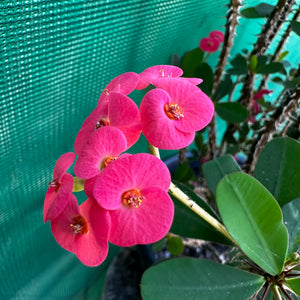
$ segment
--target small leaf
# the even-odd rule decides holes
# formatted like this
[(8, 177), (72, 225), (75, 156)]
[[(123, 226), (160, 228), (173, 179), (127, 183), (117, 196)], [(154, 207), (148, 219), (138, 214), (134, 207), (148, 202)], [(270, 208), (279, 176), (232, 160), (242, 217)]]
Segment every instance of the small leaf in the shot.
[(221, 156), (213, 160), (209, 161), (202, 165), (203, 173), (204, 176), (207, 184), (211, 192), (214, 194), (216, 193), (216, 189), (219, 182), (227, 175), (234, 172), (238, 172), (241, 171), (240, 167), (231, 155), (227, 154), (228, 155)]
[(246, 18), (260, 18), (260, 17), (254, 7), (248, 7), (248, 8), (241, 10), (241, 15)]
[(277, 60), (279, 62), (285, 57), (289, 54), (289, 51), (283, 51), (279, 56)]
[(170, 254), (175, 255), (179, 255), (183, 252), (184, 248), (184, 245), (181, 238), (177, 236), (172, 236), (168, 238), (167, 239), (167, 248), (170, 253)]
[(240, 172), (227, 175), (217, 186), (216, 197), (218, 208), (224, 223), (231, 236), (236, 240), (243, 252), (259, 266), (268, 273), (274, 276), (281, 273), (283, 269), (287, 251), (288, 243), (288, 235), (287, 230), (283, 223), (282, 213), (277, 202), (264, 186), (259, 183), (256, 179), (247, 174)]
[(285, 75), (285, 69), (282, 63), (278, 62), (271, 62), (271, 63), (263, 65), (258, 65), (257, 70), (256, 68), (256, 73), (261, 74), (270, 74), (279, 72), (280, 73), (284, 73)]
[(207, 95), (210, 96), (212, 91), (213, 85), (213, 76), (214, 78), (213, 72), (210, 66), (206, 63), (202, 63), (196, 68), (195, 73), (195, 77), (203, 79), (203, 81), (200, 86), (201, 90)]
[(288, 137), (281, 137), (272, 139), (264, 148), (259, 157), (254, 171), (254, 175), (273, 195), (277, 200), (281, 206), (296, 198), (300, 197), (300, 154), (300, 143), (293, 139)]
[(257, 57), (258, 61), (258, 66), (263, 65), (265, 65), (266, 64), (268, 60), (268, 56), (264, 55), (261, 55)]
[[(232, 243), (221, 234), (213, 227), (201, 218), (188, 207), (176, 198), (171, 195), (175, 206), (175, 212), (172, 226), (171, 227), (170, 232), (179, 235), (183, 237), (195, 238), (232, 245)], [(174, 183), (190, 198), (206, 211), (217, 219), (217, 217), (215, 213), (201, 198), (190, 189), (184, 185), (178, 182)]]
[(217, 101), (221, 99), (225, 96), (230, 93), (233, 87), (233, 83), (230, 76), (226, 75), (224, 78), (220, 83), (215, 94), (213, 98), (216, 102)]
[(233, 67), (233, 68), (228, 70), (227, 72), (232, 75), (240, 75), (247, 74), (248, 72), (248, 67), (246, 59), (240, 54), (238, 54), (230, 63)]
[(249, 67), (250, 71), (255, 72), (257, 65), (258, 61), (257, 56), (253, 55), (251, 55), (250, 60)]
[(275, 6), (265, 3), (261, 3), (255, 7), (255, 11), (256, 11), (259, 17), (269, 17), (274, 9), (275, 7)]
[(300, 295), (300, 278), (298, 277), (294, 278), (287, 278), (286, 280), (287, 286), (291, 288), (291, 290), (295, 292), (299, 297)]
[(188, 77), (194, 77), (196, 68), (202, 63), (204, 52), (198, 47), (186, 53), (183, 58), (182, 62), (181, 67), (184, 73), (183, 72), (183, 76)]
[(283, 83), (285, 87), (290, 89), (294, 89), (298, 87), (300, 83), (300, 77), (296, 77), (291, 80), (288, 80)]
[(172, 177), (175, 180), (183, 182), (186, 182), (194, 178), (195, 178), (195, 176), (194, 172), (191, 168), (188, 162), (184, 162), (184, 163), (178, 165)]
[(216, 111), (219, 116), (224, 120), (228, 122), (236, 123), (240, 123), (246, 120), (248, 116), (248, 112), (246, 108), (243, 107), (240, 103), (236, 102), (228, 102), (224, 103), (216, 103), (215, 108)]
[(201, 300), (205, 299), (214, 300), (231, 300), (233, 299), (246, 300), (252, 296), (255, 292), (261, 288), (265, 281), (263, 277), (258, 275), (237, 269), (226, 265), (218, 264), (213, 261), (181, 257), (173, 259), (167, 260), (147, 269), (144, 273), (141, 282), (141, 291), (143, 300), (179, 300), (186, 299)]
[(291, 255), (295, 252), (300, 248), (300, 198), (298, 198), (286, 204), (282, 207), (282, 211), (284, 220), (284, 222), (288, 230), (289, 238), (289, 243), (288, 254)]
[(300, 36), (300, 22), (295, 21), (291, 21), (292, 30), (298, 35)]

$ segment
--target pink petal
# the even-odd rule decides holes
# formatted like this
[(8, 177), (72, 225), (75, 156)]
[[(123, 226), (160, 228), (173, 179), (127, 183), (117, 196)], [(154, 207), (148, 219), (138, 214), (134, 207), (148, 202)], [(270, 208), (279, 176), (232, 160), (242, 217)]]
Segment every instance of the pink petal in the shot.
[(120, 158), (109, 165), (103, 170), (96, 180), (94, 187), (94, 196), (100, 206), (106, 209), (118, 209), (121, 205), (122, 194), (126, 191), (135, 188), (142, 190), (150, 186), (157, 186), (166, 191), (167, 191), (170, 185), (170, 174), (168, 169), (164, 163), (159, 159), (152, 155), (143, 153), (133, 155)]
[(202, 38), (199, 45), (200, 49), (204, 51), (205, 52), (214, 52), (218, 50), (220, 43), (221, 42), (217, 39), (208, 37), (209, 38)]
[[(153, 89), (148, 92), (143, 98), (140, 106), (140, 110), (142, 130), (148, 141), (153, 145), (161, 149), (170, 150), (175, 149), (179, 149), (187, 146), (193, 141), (194, 137), (194, 132), (184, 132), (177, 129), (176, 123), (182, 122), (185, 118), (178, 120), (170, 120), (166, 115), (164, 111), (164, 105), (172, 102), (172, 100), (167, 92), (161, 89)], [(188, 83), (186, 84), (193, 86)]]
[(183, 118), (179, 120), (174, 122), (174, 126), (179, 130), (187, 133), (200, 130), (204, 128), (211, 121), (214, 111), (214, 107), (213, 103), (210, 98), (197, 87), (188, 83), (188, 82), (176, 79), (165, 79), (161, 85), (162, 88), (169, 94), (171, 103), (175, 103), (179, 105), (184, 116)]
[(94, 177), (86, 180), (84, 184), (84, 189), (85, 193), (89, 198), (94, 199), (93, 191), (95, 182), (97, 178), (98, 175)]
[(140, 80), (136, 88), (138, 90), (146, 88), (152, 81), (153, 79), (167, 77), (178, 77), (182, 75), (183, 73), (182, 69), (178, 67), (170, 65), (156, 65), (158, 66), (153, 66), (146, 69), (141, 73), (139, 74), (140, 76)]
[(69, 202), (61, 214), (56, 218), (51, 221), (51, 229), (54, 237), (58, 244), (65, 249), (75, 254), (75, 249), (74, 240), (75, 236), (71, 227), (73, 217), (80, 214), (78, 204), (75, 196), (72, 195)]
[(172, 201), (166, 191), (163, 190), (158, 187), (150, 187), (141, 191), (145, 198), (144, 198), (140, 206), (136, 207), (130, 207), (130, 208), (123, 206), (118, 210), (110, 211), (111, 219), (111, 232), (109, 240), (113, 244), (124, 247), (128, 247), (137, 244), (146, 244), (155, 242), (163, 238), (168, 232), (172, 224), (174, 213), (174, 206)]
[(223, 32), (216, 30), (211, 32), (210, 31), (209, 37), (212, 38), (216, 39), (220, 42), (223, 42), (224, 40), (224, 36)]
[(57, 192), (55, 192), (55, 188), (51, 187), (49, 187), (47, 191), (45, 196), (43, 213), (44, 217), (44, 222), (46, 222), (55, 218), (63, 211), (69, 202), (72, 195), (73, 185), (73, 177), (69, 174), (65, 173), (61, 179), (61, 183), (59, 188), (58, 188)]
[(111, 224), (110, 217), (109, 213), (105, 210), (100, 207), (96, 202), (90, 199), (88, 199), (80, 205), (80, 209), (81, 215), (83, 215), (87, 221), (89, 230), (86, 234), (76, 235), (75, 238), (75, 246), (76, 254), (79, 259), (83, 263), (88, 266), (96, 266), (101, 264), (105, 259), (107, 255), (108, 251), (108, 238)]
[(99, 174), (101, 169), (101, 164), (105, 158), (118, 156), (127, 149), (127, 142), (125, 137), (123, 133), (117, 128), (110, 126), (98, 128), (88, 142), (83, 148), (79, 155), (74, 167), (74, 172), (76, 176), (80, 178), (87, 179), (91, 178)]
[(141, 133), (140, 122), (140, 117), (138, 108), (134, 102), (128, 97), (122, 94), (114, 92), (110, 92), (109, 102), (101, 102), (97, 107), (88, 117), (83, 124), (76, 138), (74, 146), (75, 151), (78, 155), (91, 137), (96, 131), (96, 126), (97, 122), (101, 119), (106, 119), (110, 121), (110, 126), (119, 128), (125, 136), (127, 141), (127, 148), (131, 147), (139, 138)]
[(127, 95), (133, 91), (136, 87), (139, 81), (139, 76), (137, 73), (131, 72), (126, 72), (114, 78), (106, 87), (102, 93), (99, 99), (98, 104), (102, 101), (107, 99), (112, 91), (121, 93), (125, 95)]
[(69, 167), (71, 166), (75, 159), (75, 153), (71, 152), (67, 152), (69, 153), (65, 153), (62, 155), (60, 157), (56, 162), (53, 174), (53, 178), (58, 180), (58, 182), (60, 182), (62, 177)]

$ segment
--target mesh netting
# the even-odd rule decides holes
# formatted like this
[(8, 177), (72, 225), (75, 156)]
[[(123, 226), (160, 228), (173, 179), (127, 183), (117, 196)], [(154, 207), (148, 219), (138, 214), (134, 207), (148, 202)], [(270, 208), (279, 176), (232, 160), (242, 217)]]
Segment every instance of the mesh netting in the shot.
[[(0, 4), (1, 22), (0, 80), (1, 93), (0, 160), (1, 164), (0, 215), (0, 244), (1, 280), (0, 299), (99, 299), (107, 266), (117, 251), (116, 247), (110, 247), (110, 253), (105, 263), (96, 268), (87, 268), (80, 263), (75, 256), (62, 249), (55, 241), (51, 233), (49, 224), (44, 224), (42, 215), (44, 196), (51, 178), (55, 162), (62, 153), (73, 150), (73, 145), (76, 135), (84, 120), (96, 105), (101, 91), (112, 78), (124, 72), (133, 71), (139, 73), (149, 66), (159, 64), (169, 64), (172, 53), (176, 53), (181, 56), (186, 51), (196, 47), (200, 39), (212, 30), (222, 30), (228, 0), (160, 0), (147, 1), (141, 0), (112, 1), (58, 0), (2, 0)], [(146, 151), (145, 141), (142, 140), (132, 151)], [(138, 92), (132, 96), (140, 99), (142, 93)], [(245, 32), (245, 26), (240, 29)]]

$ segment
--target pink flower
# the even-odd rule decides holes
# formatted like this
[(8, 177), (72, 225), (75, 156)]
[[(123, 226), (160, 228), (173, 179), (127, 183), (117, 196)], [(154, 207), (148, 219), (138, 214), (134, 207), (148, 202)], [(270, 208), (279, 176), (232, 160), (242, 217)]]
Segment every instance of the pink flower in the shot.
[(102, 101), (108, 100), (110, 92), (117, 92), (122, 94), (127, 95), (133, 91), (136, 87), (139, 81), (139, 76), (137, 73), (131, 72), (126, 72), (114, 78), (106, 87), (103, 91), (98, 101), (98, 104)]
[(204, 37), (206, 38), (202, 38), (199, 45), (200, 49), (204, 51), (205, 52), (207, 52), (211, 53), (217, 51), (219, 47), (220, 43), (220, 41), (218, 39), (209, 37)]
[(180, 77), (183, 73), (182, 69), (178, 67), (170, 65), (156, 65), (158, 66), (153, 66), (146, 69), (141, 73), (139, 74), (140, 78), (140, 80), (136, 88), (138, 90), (146, 88), (149, 84), (153, 84), (155, 85), (154, 81), (157, 79), (166, 78), (180, 78), (180, 79), (188, 81), (193, 84), (197, 85), (201, 83), (203, 79), (197, 78), (190, 78)]
[(87, 118), (83, 124), (75, 140), (74, 148), (77, 155), (79, 154), (85, 145), (98, 128), (105, 126), (111, 126), (119, 128), (125, 136), (127, 141), (127, 148), (131, 147), (139, 139), (141, 132), (140, 117), (138, 108), (134, 102), (128, 97), (122, 94), (115, 92), (111, 92), (109, 98), (109, 102), (101, 102), (91, 114)]
[(141, 153), (121, 158), (107, 166), (95, 182), (94, 193), (95, 198), (103, 208), (110, 210), (111, 222), (111, 231), (109, 241), (116, 245), (125, 247), (137, 244), (145, 244), (152, 243), (159, 240), (165, 236), (169, 230), (172, 223), (174, 212), (174, 206), (172, 201), (167, 192), (170, 185), (170, 174), (168, 169), (162, 161), (150, 154)]
[(88, 179), (98, 175), (104, 167), (105, 167), (112, 161), (116, 159), (122, 152), (126, 151), (127, 147), (127, 143), (126, 139), (124, 135), (118, 128), (110, 126), (106, 126), (100, 128), (95, 132), (79, 154), (76, 162), (74, 168), (74, 172), (77, 177), (85, 179)]
[(261, 89), (263, 90), (258, 91), (255, 95), (254, 93), (253, 100), (257, 100), (261, 98), (266, 94), (269, 94), (273, 92), (273, 90)]
[(250, 111), (248, 119), (249, 122), (254, 124), (256, 120), (256, 116), (261, 110), (259, 103), (256, 101), (262, 98), (265, 94), (269, 94), (273, 92), (274, 91), (270, 90), (263, 89), (261, 90), (255, 94), (254, 95), (250, 102), (249, 109)]
[(210, 31), (209, 38), (212, 38), (217, 39), (221, 44), (224, 40), (224, 34), (220, 31), (216, 30), (211, 32)]
[(58, 244), (65, 249), (77, 255), (78, 259), (84, 264), (88, 266), (96, 266), (102, 263), (106, 258), (108, 251), (108, 238), (110, 230), (110, 217), (108, 212), (100, 207), (95, 201), (88, 199), (84, 202), (79, 207), (75, 196), (73, 194), (68, 204), (61, 214), (55, 219), (51, 220), (51, 226), (52, 232)]
[(61, 213), (68, 203), (72, 194), (73, 186), (73, 179), (72, 175), (66, 173), (67, 170), (72, 164), (75, 159), (75, 153), (69, 152), (62, 155), (57, 161), (54, 168), (53, 174), (53, 178), (51, 182), (49, 182), (49, 187), (46, 193), (44, 204), (44, 208), (43, 212), (44, 218), (44, 223), (55, 218)]
[(187, 146), (193, 141), (195, 132), (205, 127), (210, 121), (214, 112), (214, 106), (210, 98), (197, 87), (185, 81), (174, 78), (170, 79), (165, 79), (160, 81), (161, 88), (150, 90), (144, 97), (141, 103), (140, 108), (142, 131), (151, 144), (161, 149), (171, 150), (172, 149), (179, 149)]

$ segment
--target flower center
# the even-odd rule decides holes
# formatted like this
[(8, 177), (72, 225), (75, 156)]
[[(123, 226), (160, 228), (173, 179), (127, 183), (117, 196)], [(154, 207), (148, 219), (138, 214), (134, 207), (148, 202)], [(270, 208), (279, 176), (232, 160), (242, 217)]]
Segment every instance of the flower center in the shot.
[(103, 95), (104, 93), (107, 97), (109, 94), (109, 90), (107, 88), (103, 90)]
[(123, 193), (121, 197), (123, 205), (127, 207), (134, 207), (136, 208), (140, 206), (144, 197), (141, 193), (139, 189), (132, 189)]
[(164, 111), (168, 118), (172, 120), (179, 120), (185, 116), (181, 113), (181, 110), (178, 104), (173, 103), (169, 103), (164, 105)]
[(101, 163), (100, 170), (104, 169), (106, 167), (113, 161), (117, 159), (117, 157), (114, 157), (111, 156), (104, 158)]
[(84, 217), (79, 215), (77, 215), (73, 217), (72, 222), (70, 225), (71, 229), (72, 229), (73, 233), (78, 234), (80, 235), (85, 234), (88, 232), (88, 225)]
[(57, 192), (60, 186), (60, 184), (57, 179), (58, 178), (54, 178), (50, 183), (49, 181), (49, 188), (51, 187), (55, 189), (55, 192)]
[(96, 130), (104, 126), (109, 126), (110, 124), (109, 120), (105, 118), (100, 119), (98, 122), (97, 122), (95, 126), (95, 130)]

